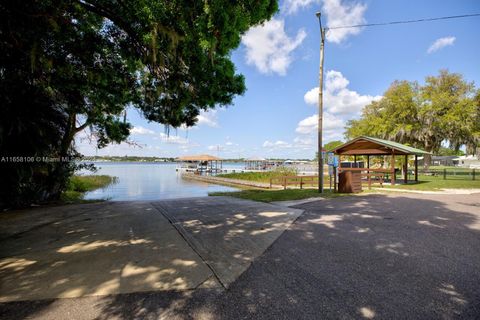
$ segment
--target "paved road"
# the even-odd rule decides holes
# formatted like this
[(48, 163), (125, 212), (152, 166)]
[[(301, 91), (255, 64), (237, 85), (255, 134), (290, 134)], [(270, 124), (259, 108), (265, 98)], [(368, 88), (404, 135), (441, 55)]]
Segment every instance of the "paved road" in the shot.
[(370, 319), (478, 319), (480, 315), (480, 194), (447, 196), (429, 195), (396, 194), (360, 196), (326, 200), (300, 205), (306, 211), (293, 225), (226, 290), (212, 289), (134, 293), (106, 296), (7, 303), (0, 307), (0, 318), (87, 319), (154, 319), (159, 318), (200, 319)]

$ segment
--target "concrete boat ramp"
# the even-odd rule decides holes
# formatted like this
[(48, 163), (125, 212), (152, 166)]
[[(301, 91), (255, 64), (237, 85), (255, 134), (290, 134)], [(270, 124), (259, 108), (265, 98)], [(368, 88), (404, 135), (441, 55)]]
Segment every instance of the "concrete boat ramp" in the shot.
[(135, 292), (189, 290), (200, 288), (228, 288), (293, 222), (304, 211), (283, 206), (225, 197), (204, 197), (152, 202), (112, 202), (40, 208), (2, 213), (0, 219), (0, 302), (4, 302), (108, 295)]

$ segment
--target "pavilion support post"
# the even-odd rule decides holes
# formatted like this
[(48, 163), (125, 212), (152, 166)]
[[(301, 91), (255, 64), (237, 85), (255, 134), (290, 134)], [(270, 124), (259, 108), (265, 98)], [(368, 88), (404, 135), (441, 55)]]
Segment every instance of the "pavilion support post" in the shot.
[(407, 184), (408, 182), (408, 155), (405, 155), (404, 172), (404, 183)]
[(419, 156), (415, 155), (415, 181), (418, 182), (418, 157)]
[(354, 167), (357, 167), (357, 157), (358, 156), (354, 155), (354, 165), (355, 163)]
[[(370, 157), (371, 156), (367, 155), (367, 169), (370, 169)], [(366, 171), (369, 173), (369, 170)]]
[(392, 150), (391, 167), (391, 185), (395, 185), (395, 155), (393, 150)]
[(334, 183), (334, 192), (337, 192), (337, 167), (333, 167)]

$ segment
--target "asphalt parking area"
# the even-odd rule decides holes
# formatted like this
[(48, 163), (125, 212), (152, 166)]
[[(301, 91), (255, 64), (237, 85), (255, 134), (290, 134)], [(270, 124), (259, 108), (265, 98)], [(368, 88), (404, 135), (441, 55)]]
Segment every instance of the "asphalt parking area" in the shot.
[[(77, 319), (162, 319), (311, 319), (315, 318), (332, 319), (479, 319), (480, 310), (480, 195), (443, 195), (389, 194), (345, 197), (308, 203), (296, 207), (306, 211), (259, 256), (248, 263), (249, 268), (225, 288), (199, 287), (192, 290), (170, 290), (137, 292), (67, 299), (55, 299), (0, 304), (0, 315), (5, 318), (63, 319), (66, 313)], [(221, 232), (216, 235), (211, 227), (219, 222), (206, 219), (202, 224), (192, 223), (190, 210), (196, 206), (190, 207), (179, 213), (179, 219), (173, 223), (185, 226), (186, 231), (193, 234), (203, 234), (203, 229), (209, 229), (205, 236), (193, 239), (199, 243), (219, 242)], [(246, 230), (245, 234), (262, 229), (242, 227)], [(240, 221), (249, 219), (244, 217), (233, 224), (237, 228)]]

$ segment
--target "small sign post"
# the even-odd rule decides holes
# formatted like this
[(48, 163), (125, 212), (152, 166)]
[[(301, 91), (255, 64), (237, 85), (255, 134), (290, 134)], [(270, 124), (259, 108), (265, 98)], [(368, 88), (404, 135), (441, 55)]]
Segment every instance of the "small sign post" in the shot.
[(338, 157), (332, 152), (327, 152), (326, 155), (327, 162), (329, 170), (329, 187), (330, 193), (332, 190), (332, 177), (334, 180), (334, 190), (336, 190), (336, 173), (339, 161)]

